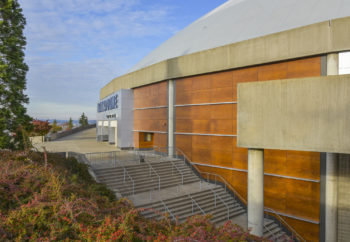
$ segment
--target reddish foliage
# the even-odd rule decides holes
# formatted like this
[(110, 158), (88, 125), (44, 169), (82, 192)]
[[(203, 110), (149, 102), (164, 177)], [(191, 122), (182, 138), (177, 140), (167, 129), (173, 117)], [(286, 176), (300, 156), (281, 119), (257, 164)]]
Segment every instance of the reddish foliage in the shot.
[(34, 133), (37, 135), (45, 135), (50, 131), (51, 127), (51, 125), (50, 125), (48, 120), (44, 121), (39, 120), (35, 119), (32, 121), (34, 128)]

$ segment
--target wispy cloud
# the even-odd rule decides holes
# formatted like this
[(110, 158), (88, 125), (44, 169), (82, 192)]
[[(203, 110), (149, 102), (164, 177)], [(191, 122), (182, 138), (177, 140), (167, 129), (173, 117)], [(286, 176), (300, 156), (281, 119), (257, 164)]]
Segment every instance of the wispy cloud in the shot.
[(162, 5), (156, 2), (152, 4), (145, 0), (61, 0), (57, 1), (49, 0), (19, 0), (27, 21), (25, 33), (27, 38), (26, 61), (30, 68), (28, 75), (28, 94), (30, 98), (29, 113), (33, 116), (39, 118), (57, 118), (62, 119), (74, 116), (73, 113), (88, 113), (90, 119), (95, 117), (95, 108), (100, 88), (113, 78), (126, 72), (141, 56), (146, 54), (149, 49), (142, 46), (142, 42), (151, 41), (158, 38), (166, 38), (178, 29), (167, 22), (172, 16), (172, 8), (166, 5)]

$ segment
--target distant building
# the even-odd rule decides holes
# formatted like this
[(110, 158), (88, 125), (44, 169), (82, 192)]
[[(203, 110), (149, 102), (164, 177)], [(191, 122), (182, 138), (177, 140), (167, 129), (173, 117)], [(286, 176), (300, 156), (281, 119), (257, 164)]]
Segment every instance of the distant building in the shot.
[[(276, 1), (230, 0), (196, 21), (158, 47), (132, 68), (130, 72), (113, 80), (101, 89), (97, 115), (97, 132), (99, 140), (114, 143), (121, 148), (139, 148), (168, 147), (170, 153), (180, 150), (201, 170), (219, 174), (225, 178), (241, 196), (248, 200), (248, 224), (254, 234), (261, 235), (262, 222), (261, 215), (265, 207), (273, 209), (296, 231), (307, 241), (348, 241), (350, 237), (350, 161), (347, 150), (350, 136), (348, 125), (350, 103), (337, 84), (328, 89), (319, 85), (313, 86), (309, 93), (319, 102), (325, 105), (314, 106), (310, 103), (302, 103), (309, 95), (297, 96), (293, 122), (288, 123), (291, 130), (300, 127), (305, 134), (286, 133), (279, 127), (287, 121), (279, 115), (258, 110), (253, 114), (246, 98), (250, 90), (258, 90), (255, 84), (274, 80), (271, 85), (278, 84), (281, 95), (275, 95), (276, 91), (261, 93), (257, 92), (249, 97), (254, 105), (260, 105), (253, 100), (270, 101), (279, 105), (293, 90), (283, 88), (289, 85), (289, 79), (301, 82), (300, 86), (305, 88), (312, 82), (319, 81), (328, 85), (331, 80), (341, 83), (346, 88), (350, 88), (350, 77), (338, 75), (350, 73), (350, 62), (346, 57), (350, 48), (350, 5), (348, 1), (336, 0)], [(265, 126), (273, 132), (280, 132), (275, 136), (259, 136), (261, 130), (252, 129), (260, 116), (263, 122), (269, 117), (275, 125)], [(323, 134), (334, 129), (321, 128), (333, 122), (337, 126), (333, 134)], [(318, 133), (309, 145), (308, 133), (315, 129)], [(330, 119), (323, 119), (322, 114), (334, 111)], [(333, 101), (338, 104), (333, 108), (322, 109)], [(277, 137), (285, 137), (277, 142), (281, 146), (271, 145)], [(302, 107), (311, 109), (302, 113), (297, 110)], [(327, 93), (319, 98), (316, 93)], [(251, 87), (241, 83), (252, 82)], [(337, 150), (339, 142), (343, 148)], [(243, 120), (248, 117), (247, 126)], [(251, 140), (257, 140), (256, 147)], [(304, 142), (299, 141), (303, 134)], [(316, 124), (305, 127), (312, 122)]]

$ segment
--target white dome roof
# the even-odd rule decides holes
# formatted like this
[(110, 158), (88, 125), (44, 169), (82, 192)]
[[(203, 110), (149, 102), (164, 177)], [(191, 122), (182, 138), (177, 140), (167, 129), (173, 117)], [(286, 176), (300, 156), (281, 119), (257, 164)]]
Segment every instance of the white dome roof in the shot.
[(338, 18), (350, 16), (350, 0), (230, 0), (220, 6), (199, 19), (166, 41), (135, 65), (129, 72), (132, 72), (164, 60), (197, 52), (262, 36), (320, 22)]

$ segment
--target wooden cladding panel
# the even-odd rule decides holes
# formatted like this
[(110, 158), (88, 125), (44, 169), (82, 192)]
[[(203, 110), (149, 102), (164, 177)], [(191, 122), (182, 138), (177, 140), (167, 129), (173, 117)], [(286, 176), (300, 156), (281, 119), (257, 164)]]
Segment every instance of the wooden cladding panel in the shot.
[(163, 82), (162, 82), (145, 86), (136, 88), (134, 90), (134, 108), (141, 108), (159, 106), (167, 106), (167, 82), (165, 81)]
[(138, 110), (134, 110), (134, 119), (141, 120), (152, 120), (163, 119), (167, 119), (167, 112), (168, 112), (167, 108), (159, 108), (155, 109), (150, 109)]
[(139, 132), (133, 132), (133, 137), (134, 147), (136, 148), (140, 148), (139, 137)]
[(158, 133), (154, 133), (154, 146), (159, 147), (167, 147), (168, 142), (167, 138), (168, 140), (168, 135), (166, 134)]
[(309, 57), (311, 58), (307, 58), (286, 62), (288, 63), (287, 70), (287, 78), (294, 78), (305, 77), (320, 76), (321, 74), (321, 58), (319, 57)]
[(157, 109), (150, 109), (138, 110), (134, 110), (134, 130), (151, 131), (161, 131), (166, 132), (167, 130), (167, 108), (161, 108)]
[(192, 160), (192, 137), (188, 135), (176, 135), (175, 138), (176, 147), (178, 148), (185, 153), (188, 158)]
[(317, 224), (310, 223), (283, 216), (281, 216), (284, 220), (298, 232), (306, 241), (315, 242), (319, 241), (319, 225)]
[[(243, 82), (261, 81), (291, 78), (321, 76), (321, 57), (311, 57), (302, 59), (239, 69), (176, 80), (176, 104), (189, 104), (237, 101), (237, 84)], [(281, 212), (318, 221), (319, 217), (319, 182), (310, 182), (271, 176), (265, 176), (265, 205)], [(229, 167), (246, 170), (248, 161), (247, 149), (236, 147), (236, 137), (227, 137), (176, 135), (176, 145), (192, 158), (193, 162)], [(237, 104), (232, 104), (221, 105), (176, 107), (176, 132), (219, 134), (236, 134)], [(319, 180), (320, 176), (320, 154), (316, 152), (306, 152), (275, 150), (265, 150), (264, 157), (264, 172), (273, 174)], [(247, 173), (245, 172), (206, 167), (200, 167), (200, 169), (216, 173), (225, 176), (234, 188), (246, 199), (247, 193)], [(318, 241), (318, 225), (297, 220), (290, 223), (307, 241)]]
[(319, 217), (319, 183), (310, 182), (271, 176), (265, 175), (264, 178), (264, 200), (265, 206), (275, 209), (277, 211), (284, 213), (309, 219), (313, 220), (318, 221)]
[(236, 134), (236, 104), (223, 104), (221, 105), (214, 105), (196, 106), (176, 107), (176, 132), (194, 133), (215, 134)]
[(181, 79), (176, 80), (176, 104), (183, 104), (204, 103), (227, 102), (231, 102), (233, 97), (233, 93), (232, 70), (227, 72), (217, 73), (213, 74), (201, 75), (200, 76)]
[(135, 118), (134, 123), (134, 130), (144, 131), (148, 131), (150, 132), (155, 131), (159, 131), (166, 132), (167, 130), (167, 120), (136, 120)]

